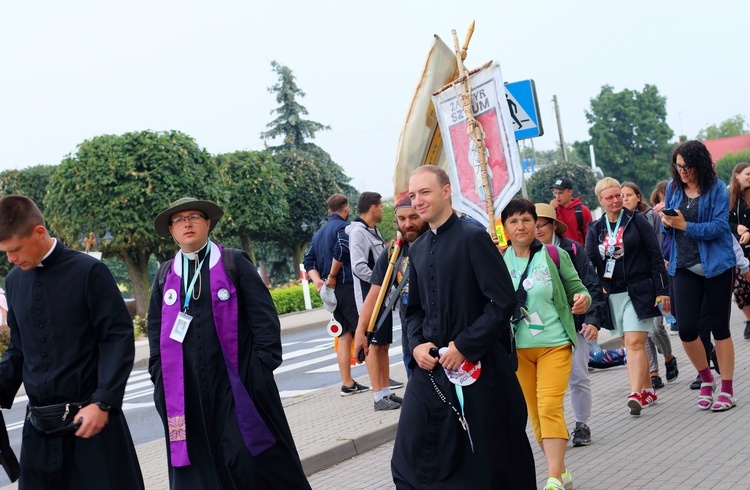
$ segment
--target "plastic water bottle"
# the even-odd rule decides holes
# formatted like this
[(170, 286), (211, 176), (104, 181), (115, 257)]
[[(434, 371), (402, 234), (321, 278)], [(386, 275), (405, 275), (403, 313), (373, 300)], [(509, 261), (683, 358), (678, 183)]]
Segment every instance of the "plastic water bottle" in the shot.
[(664, 313), (662, 307), (663, 309), (661, 298), (659, 298), (658, 301), (658, 307), (662, 314), (665, 320), (670, 326), (675, 324), (676, 322), (676, 318), (671, 314), (673, 313)]
[(599, 363), (603, 362), (603, 357), (604, 353), (601, 347), (596, 340), (592, 340), (594, 341), (589, 341), (589, 358), (595, 362)]

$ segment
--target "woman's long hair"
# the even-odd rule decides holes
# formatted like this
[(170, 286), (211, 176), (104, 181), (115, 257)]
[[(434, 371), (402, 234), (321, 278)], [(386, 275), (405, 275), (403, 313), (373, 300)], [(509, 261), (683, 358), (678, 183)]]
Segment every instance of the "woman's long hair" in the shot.
[(740, 162), (733, 169), (729, 185), (730, 199), (730, 210), (737, 207), (740, 197), (742, 197), (749, 208), (750, 206), (750, 188), (743, 190), (736, 176), (750, 166), (750, 163), (744, 162)]
[(682, 156), (686, 166), (692, 168), (696, 175), (697, 179), (697, 184), (701, 193), (705, 192), (712, 187), (717, 178), (710, 153), (706, 147), (702, 142), (695, 140), (684, 141), (672, 151), (671, 160), (672, 166), (671, 171), (671, 175), (675, 183), (679, 185), (684, 189), (685, 185), (676, 167), (676, 158), (678, 155)]
[(643, 214), (649, 209), (649, 205), (643, 201), (643, 197), (641, 192), (638, 186), (634, 182), (628, 181), (621, 184), (621, 188), (626, 187), (630, 189), (634, 192), (638, 199), (638, 204), (636, 210)]

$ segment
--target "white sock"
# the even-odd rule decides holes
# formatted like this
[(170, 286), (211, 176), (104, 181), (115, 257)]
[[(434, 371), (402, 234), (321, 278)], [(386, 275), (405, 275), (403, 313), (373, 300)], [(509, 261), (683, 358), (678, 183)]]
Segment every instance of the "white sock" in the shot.
[(390, 396), (391, 392), (390, 387), (386, 386), (380, 391), (382, 392), (384, 397), (386, 397)]
[(384, 395), (382, 389), (381, 391), (375, 392), (374, 393), (374, 398), (375, 402), (377, 402), (384, 398), (387, 395)]

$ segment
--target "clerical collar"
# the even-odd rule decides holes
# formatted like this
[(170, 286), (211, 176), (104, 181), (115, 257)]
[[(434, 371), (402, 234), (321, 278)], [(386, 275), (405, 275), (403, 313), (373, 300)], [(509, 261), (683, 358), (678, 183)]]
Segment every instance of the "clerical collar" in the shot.
[(455, 213), (451, 213), (451, 216), (442, 225), (435, 229), (429, 228), (433, 233), (437, 235), (444, 233), (449, 230), (452, 226), (459, 218)]
[(38, 267), (44, 267), (43, 262), (46, 259), (51, 255), (55, 248), (57, 243), (57, 239), (53, 237), (53, 241), (51, 247), (43, 257), (42, 259), (37, 266)]
[(185, 257), (189, 260), (198, 260), (203, 258), (204, 257), (207, 250), (207, 246), (209, 242), (207, 240), (207, 243), (197, 251), (195, 252), (182, 252)]

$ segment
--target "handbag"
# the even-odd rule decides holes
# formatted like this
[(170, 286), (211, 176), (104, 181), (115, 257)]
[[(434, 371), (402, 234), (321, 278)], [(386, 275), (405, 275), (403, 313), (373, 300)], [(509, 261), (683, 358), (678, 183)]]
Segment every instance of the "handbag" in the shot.
[(70, 402), (44, 406), (28, 406), (27, 418), (32, 426), (39, 434), (49, 436), (59, 436), (71, 434), (77, 431), (83, 420), (75, 421), (75, 417), (84, 404)]

